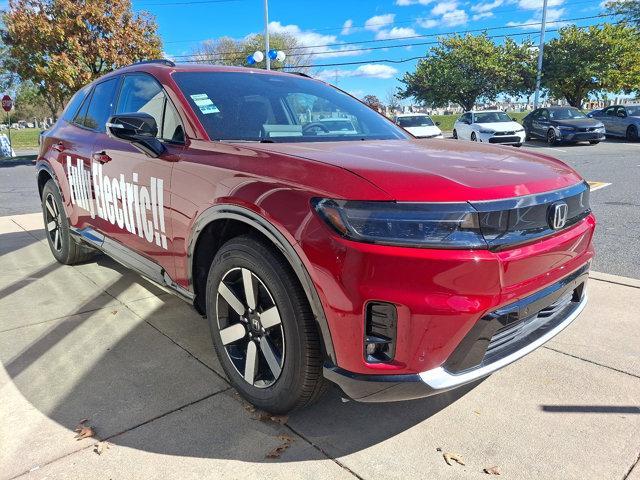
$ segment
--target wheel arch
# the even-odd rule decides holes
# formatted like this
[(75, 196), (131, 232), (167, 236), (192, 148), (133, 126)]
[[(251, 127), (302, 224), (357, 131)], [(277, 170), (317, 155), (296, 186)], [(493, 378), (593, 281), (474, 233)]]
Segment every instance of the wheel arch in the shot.
[(38, 190), (41, 200), (42, 198), (42, 192), (44, 187), (48, 180), (52, 179), (58, 184), (56, 177), (51, 168), (47, 163), (41, 163), (37, 166), (36, 170)]
[(330, 331), (323, 307), (309, 272), (298, 254), (286, 237), (270, 222), (258, 214), (246, 208), (234, 205), (216, 205), (205, 210), (195, 221), (187, 248), (187, 273), (195, 296), (194, 305), (203, 314), (204, 308), (203, 288), (206, 283), (206, 275), (203, 279), (202, 271), (198, 266), (204, 264), (208, 272), (210, 263), (221, 246), (229, 239), (245, 233), (255, 234), (274, 246), (284, 257), (292, 269), (302, 287), (318, 326), (325, 354), (336, 365), (336, 358)]

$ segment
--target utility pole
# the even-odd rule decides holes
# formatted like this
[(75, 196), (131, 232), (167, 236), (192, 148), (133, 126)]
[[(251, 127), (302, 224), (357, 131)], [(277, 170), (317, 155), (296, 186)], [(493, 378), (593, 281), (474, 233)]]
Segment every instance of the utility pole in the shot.
[[(265, 47), (266, 67), (267, 71), (271, 69), (271, 60), (269, 56), (270, 47), (269, 42), (269, 31), (268, 8), (268, 0), (264, 0), (264, 8), (265, 30)], [(546, 6), (546, 0), (545, 1)]]
[(542, 20), (540, 37), (540, 41), (538, 59), (537, 71), (536, 84), (536, 88), (534, 100), (534, 109), (538, 109), (539, 101), (541, 80), (543, 59), (544, 44), (545, 40), (546, 22), (547, 8), (548, 0), (543, 0)]

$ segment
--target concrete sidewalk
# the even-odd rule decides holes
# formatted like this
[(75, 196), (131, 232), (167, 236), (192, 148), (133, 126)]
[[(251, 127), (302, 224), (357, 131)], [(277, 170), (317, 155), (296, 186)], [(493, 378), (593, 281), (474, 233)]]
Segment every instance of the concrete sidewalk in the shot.
[[(23, 478), (51, 479), (260, 478), (460, 479), (489, 477), (482, 469), (497, 466), (506, 479), (640, 479), (640, 328), (640, 282), (595, 272), (589, 283), (590, 304), (578, 320), (549, 344), (472, 388), (417, 401), (378, 405), (343, 403), (334, 388), (317, 405), (283, 419), (264, 417), (241, 401), (228, 384), (212, 350), (207, 323), (186, 304), (104, 257), (74, 268), (55, 263), (44, 238), (40, 214), (0, 217), (0, 479)], [(85, 417), (98, 437), (76, 441), (74, 428)], [(446, 465), (442, 452), (458, 453), (466, 465)], [(270, 452), (283, 450), (278, 458), (266, 458)]]

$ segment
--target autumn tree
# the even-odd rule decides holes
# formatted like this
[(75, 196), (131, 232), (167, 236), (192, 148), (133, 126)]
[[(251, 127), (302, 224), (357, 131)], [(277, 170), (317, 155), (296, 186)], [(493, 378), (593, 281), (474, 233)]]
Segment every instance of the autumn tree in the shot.
[(373, 95), (365, 95), (362, 100), (365, 104), (366, 104), (371, 108), (379, 112), (381, 112), (384, 110), (384, 106), (377, 96)]
[(399, 91), (399, 95), (404, 98), (413, 97), (417, 100), (432, 107), (444, 107), (450, 102), (456, 103), (466, 110), (471, 110), (479, 99), (493, 99), (502, 91), (508, 72), (504, 61), (502, 49), (492, 41), (488, 34), (484, 33), (479, 35), (456, 35), (439, 39), (438, 44), (431, 49), (427, 57), (419, 62), (415, 72), (407, 72), (401, 80), (404, 85)]
[(566, 99), (571, 105), (579, 108), (588, 96), (602, 91), (628, 93), (640, 91), (640, 34), (637, 29), (623, 24), (606, 24), (602, 26), (592, 26), (586, 29), (570, 26), (561, 29), (558, 36), (545, 45), (543, 69), (543, 86), (547, 88), (553, 97)]
[(111, 70), (142, 60), (161, 56), (161, 42), (157, 34), (157, 26), (152, 16), (145, 12), (137, 14), (132, 13), (130, 0), (9, 0), (9, 9), (3, 15), (4, 28), (1, 36), (7, 48), (6, 67), (18, 74), (21, 79), (33, 82), (46, 102), (51, 113), (55, 118), (73, 93), (81, 87)]
[[(243, 39), (237, 40), (230, 37), (223, 37), (213, 40), (207, 40), (196, 47), (192, 53), (192, 57), (196, 63), (209, 63), (232, 66), (248, 66), (247, 57), (257, 51), (264, 51), (264, 34), (255, 34)], [(309, 65), (311, 60), (310, 49), (306, 48), (295, 36), (285, 33), (271, 33), (269, 37), (270, 49), (284, 51), (287, 56), (284, 63), (289, 67), (303, 71), (309, 70), (301, 66)], [(275, 61), (271, 61), (272, 68), (284, 67), (282, 63)], [(258, 68), (266, 68), (265, 61), (252, 66)]]

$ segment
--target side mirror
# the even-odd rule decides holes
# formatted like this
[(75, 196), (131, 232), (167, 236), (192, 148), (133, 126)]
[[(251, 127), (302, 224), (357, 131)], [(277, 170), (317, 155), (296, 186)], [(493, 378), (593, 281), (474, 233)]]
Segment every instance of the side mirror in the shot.
[(142, 152), (151, 157), (157, 157), (165, 152), (165, 146), (156, 138), (158, 131), (157, 123), (153, 117), (147, 113), (137, 112), (114, 115), (110, 117), (106, 125), (106, 130), (109, 137), (114, 138), (129, 143)]
[(441, 124), (441, 122), (435, 122), (436, 127), (437, 126), (440, 126)]

